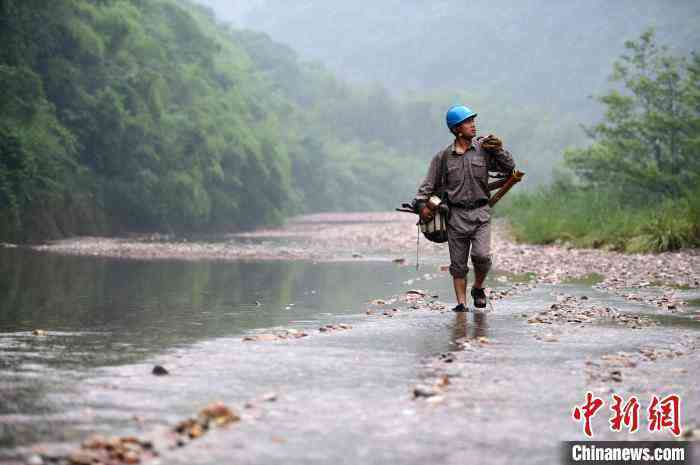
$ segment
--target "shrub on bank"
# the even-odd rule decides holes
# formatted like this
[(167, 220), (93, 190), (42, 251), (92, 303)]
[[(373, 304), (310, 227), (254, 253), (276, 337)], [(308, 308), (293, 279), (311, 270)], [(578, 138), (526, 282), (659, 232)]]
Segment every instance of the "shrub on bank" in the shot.
[(632, 253), (660, 252), (700, 246), (700, 188), (696, 188), (677, 199), (663, 199), (644, 202), (632, 202), (620, 197), (619, 193), (596, 191), (584, 188), (563, 189), (555, 185), (535, 191), (514, 193), (499, 206), (499, 215), (508, 217), (515, 239), (519, 241), (540, 244), (563, 242), (569, 243), (577, 247), (604, 248)]

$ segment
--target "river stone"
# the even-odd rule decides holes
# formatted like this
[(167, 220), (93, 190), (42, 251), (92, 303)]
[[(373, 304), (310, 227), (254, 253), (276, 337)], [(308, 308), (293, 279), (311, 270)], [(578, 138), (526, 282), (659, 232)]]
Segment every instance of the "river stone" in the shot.
[(27, 460), (27, 465), (43, 465), (44, 463), (43, 459), (38, 455), (35, 454), (30, 456)]
[(418, 385), (414, 387), (413, 394), (414, 398), (418, 398), (422, 397), (425, 398), (434, 396), (438, 394), (437, 391), (430, 387), (423, 385)]
[(162, 366), (160, 365), (155, 365), (152, 370), (152, 374), (157, 376), (161, 376), (168, 375), (169, 371)]

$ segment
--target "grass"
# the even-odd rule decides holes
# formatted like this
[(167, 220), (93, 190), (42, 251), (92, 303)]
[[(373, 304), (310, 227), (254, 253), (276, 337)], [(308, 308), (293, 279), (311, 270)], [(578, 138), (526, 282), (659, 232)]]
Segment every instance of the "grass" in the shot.
[(673, 200), (650, 199), (645, 203), (632, 204), (629, 200), (608, 192), (550, 186), (537, 191), (514, 193), (498, 206), (499, 214), (508, 217), (516, 240), (537, 244), (568, 243), (576, 247), (603, 248), (631, 253), (661, 252), (700, 246), (700, 192), (689, 193), (681, 198)]

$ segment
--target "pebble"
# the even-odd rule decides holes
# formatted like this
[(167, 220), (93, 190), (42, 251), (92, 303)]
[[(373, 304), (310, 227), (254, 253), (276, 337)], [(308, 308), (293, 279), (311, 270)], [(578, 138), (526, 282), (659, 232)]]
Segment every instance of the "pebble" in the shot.
[(241, 341), (270, 341), (292, 339), (297, 339), (309, 336), (307, 333), (301, 330), (291, 328), (289, 329), (280, 330), (274, 333), (262, 333), (251, 335), (244, 336)]
[(162, 366), (160, 365), (155, 365), (152, 370), (152, 374), (158, 376), (160, 376), (169, 375), (169, 371)]
[(343, 324), (328, 324), (318, 328), (319, 332), (331, 332), (341, 330), (347, 330), (352, 328), (352, 326), (351, 325)]
[(27, 465), (43, 465), (44, 461), (40, 455), (34, 454), (29, 457), (26, 462)]
[(700, 441), (700, 428), (691, 426), (687, 426), (682, 429), (683, 433), (682, 434), (682, 439), (688, 441)]
[[(584, 305), (577, 297), (570, 295), (564, 295), (556, 294), (557, 303), (552, 304), (548, 309), (529, 316), (527, 322), (531, 324), (551, 324), (555, 323), (562, 324), (587, 324), (606, 319), (631, 328), (638, 329), (659, 324), (643, 315), (635, 314), (625, 314), (613, 307), (608, 306), (590, 305)], [(581, 299), (585, 301), (589, 299)]]
[(445, 397), (441, 395), (435, 395), (428, 397), (426, 400), (427, 403), (435, 405), (436, 404), (442, 403), (445, 401)]
[(437, 395), (439, 393), (431, 387), (424, 385), (416, 385), (413, 390), (413, 398), (425, 398)]

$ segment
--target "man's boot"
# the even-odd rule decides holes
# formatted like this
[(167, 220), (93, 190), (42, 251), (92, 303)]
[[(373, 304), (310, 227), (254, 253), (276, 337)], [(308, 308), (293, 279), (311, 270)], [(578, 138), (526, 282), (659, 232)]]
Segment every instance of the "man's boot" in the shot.
[(452, 309), (453, 312), (457, 312), (458, 313), (463, 312), (467, 312), (468, 311), (466, 306), (463, 304), (460, 303)]
[(486, 298), (485, 292), (483, 288), (474, 288), (474, 286), (471, 290), (471, 294), (474, 300), (475, 307), (480, 308), (485, 308), (487, 303)]

